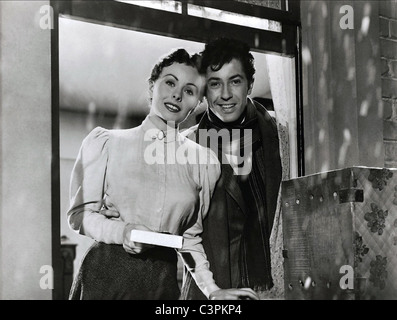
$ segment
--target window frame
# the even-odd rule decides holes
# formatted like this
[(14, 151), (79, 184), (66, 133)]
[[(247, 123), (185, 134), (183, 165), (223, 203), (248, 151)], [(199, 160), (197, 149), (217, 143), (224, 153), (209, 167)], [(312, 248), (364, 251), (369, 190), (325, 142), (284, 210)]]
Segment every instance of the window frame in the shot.
[[(53, 27), (51, 31), (52, 109), (52, 194), (53, 201), (52, 208), (53, 261), (55, 281), (55, 290), (53, 290), (53, 299), (57, 300), (62, 299), (63, 293), (60, 250), (60, 182), (59, 103), (59, 17), (63, 17), (132, 30), (204, 43), (218, 36), (231, 36), (245, 42), (255, 51), (295, 58), (297, 134), (297, 146), (298, 176), (304, 176), (304, 158), (302, 81), (301, 32), (300, 9), (300, 1), (288, 1), (288, 11), (270, 8), (229, 0), (200, 1), (196, 0), (182, 1), (182, 14), (142, 7), (115, 1), (88, 1), (74, 0), (68, 1), (50, 0), (50, 4), (53, 10)], [(274, 32), (205, 19), (188, 15), (187, 4), (189, 3), (260, 18), (278, 21), (282, 23), (282, 33)]]
[[(296, 101), (298, 162), (298, 176), (305, 175), (304, 164), (303, 103), (302, 94), (302, 72), (301, 39), (300, 0), (288, 1), (288, 11), (271, 8), (230, 0), (182, 0), (182, 14), (138, 6), (116, 1), (88, 1), (74, 0), (68, 1), (50, 0), (51, 4), (54, 10), (55, 20), (60, 16), (127, 29), (200, 42), (206, 42), (218, 36), (227, 36), (232, 34), (234, 38), (244, 41), (255, 51), (291, 57), (295, 58), (296, 89), (297, 95)], [(275, 32), (231, 24), (219, 21), (214, 21), (199, 17), (189, 16), (187, 7), (189, 3), (241, 14), (282, 22), (282, 33)]]

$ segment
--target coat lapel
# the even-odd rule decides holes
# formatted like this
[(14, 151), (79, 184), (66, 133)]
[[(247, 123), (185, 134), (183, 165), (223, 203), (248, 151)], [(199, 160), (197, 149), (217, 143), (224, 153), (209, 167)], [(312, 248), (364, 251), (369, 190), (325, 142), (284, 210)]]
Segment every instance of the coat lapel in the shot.
[[(221, 164), (221, 179), (223, 179), (226, 192), (231, 196), (240, 208), (243, 213), (246, 213), (246, 206), (238, 182), (237, 177), (234, 173), (233, 168), (228, 164)], [(201, 120), (198, 125), (192, 130), (194, 131), (190, 133), (186, 135), (198, 143), (199, 143), (199, 135), (200, 129), (206, 129), (205, 125)], [(192, 134), (194, 132), (194, 137)]]
[[(264, 153), (266, 172), (265, 184), (266, 186), (266, 204), (267, 210), (270, 214), (269, 221), (273, 221), (276, 207), (279, 187), (281, 180), (281, 171), (282, 173), (277, 126), (274, 120), (263, 106), (249, 99), (249, 103), (253, 104), (257, 112), (258, 122)], [(226, 191), (236, 202), (243, 212), (246, 213), (246, 207), (237, 178), (232, 168), (229, 164), (222, 164), (222, 172), (221, 176), (223, 177)], [(196, 128), (192, 129), (191, 133), (185, 136), (189, 136), (199, 144), (199, 135), (198, 133), (200, 129), (206, 129), (204, 122), (200, 121)], [(193, 133), (195, 137), (192, 136)], [(271, 228), (272, 223), (270, 223)]]
[(223, 164), (222, 167), (222, 175), (224, 178), (225, 189), (228, 194), (235, 200), (238, 206), (239, 206), (243, 213), (246, 213), (246, 207), (237, 178), (232, 168), (229, 164)]
[[(265, 108), (259, 104), (253, 102), (256, 108), (258, 116), (258, 121), (263, 149), (264, 161), (266, 175), (265, 179), (266, 195), (265, 194), (266, 202), (266, 206), (268, 217), (270, 231), (271, 231), (274, 219), (276, 209), (279, 187), (281, 182), (282, 174), (281, 160), (279, 146), (279, 141), (277, 129), (277, 125)], [(274, 121), (274, 125), (270, 124)]]

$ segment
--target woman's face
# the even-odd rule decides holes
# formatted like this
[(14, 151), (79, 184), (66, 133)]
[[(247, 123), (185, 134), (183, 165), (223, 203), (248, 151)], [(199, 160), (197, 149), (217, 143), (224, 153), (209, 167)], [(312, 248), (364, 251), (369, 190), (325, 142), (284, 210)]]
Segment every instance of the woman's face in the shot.
[(150, 85), (150, 96), (152, 99), (150, 114), (154, 114), (166, 121), (171, 121), (178, 124), (187, 118), (190, 113), (197, 106), (203, 95), (205, 83), (204, 77), (199, 74), (197, 70), (193, 67), (178, 63), (173, 63), (173, 64), (163, 69), (158, 79)]

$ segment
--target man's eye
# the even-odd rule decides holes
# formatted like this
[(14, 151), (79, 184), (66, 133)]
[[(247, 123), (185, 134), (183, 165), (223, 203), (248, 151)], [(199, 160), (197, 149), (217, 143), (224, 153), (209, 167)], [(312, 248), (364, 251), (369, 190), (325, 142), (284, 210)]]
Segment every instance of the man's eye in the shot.
[(241, 84), (241, 79), (234, 79), (236, 80), (232, 80), (232, 84), (234, 85), (238, 85)]
[(219, 85), (219, 82), (210, 82), (209, 85), (210, 88), (215, 88), (219, 87), (220, 83)]

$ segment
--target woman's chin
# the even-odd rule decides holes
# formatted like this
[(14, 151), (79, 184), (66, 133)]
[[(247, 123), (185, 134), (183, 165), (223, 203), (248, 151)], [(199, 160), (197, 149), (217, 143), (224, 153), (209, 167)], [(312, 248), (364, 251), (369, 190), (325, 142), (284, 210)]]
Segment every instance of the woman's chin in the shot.
[(175, 125), (176, 126), (183, 121), (179, 117), (170, 115), (165, 115), (167, 116), (160, 116), (168, 125), (173, 126)]
[(151, 113), (151, 115), (154, 115), (161, 119), (164, 122), (172, 127), (175, 126), (179, 126), (177, 125), (186, 119), (180, 119), (179, 115), (175, 114), (168, 113), (166, 114), (155, 112), (157, 113)]

